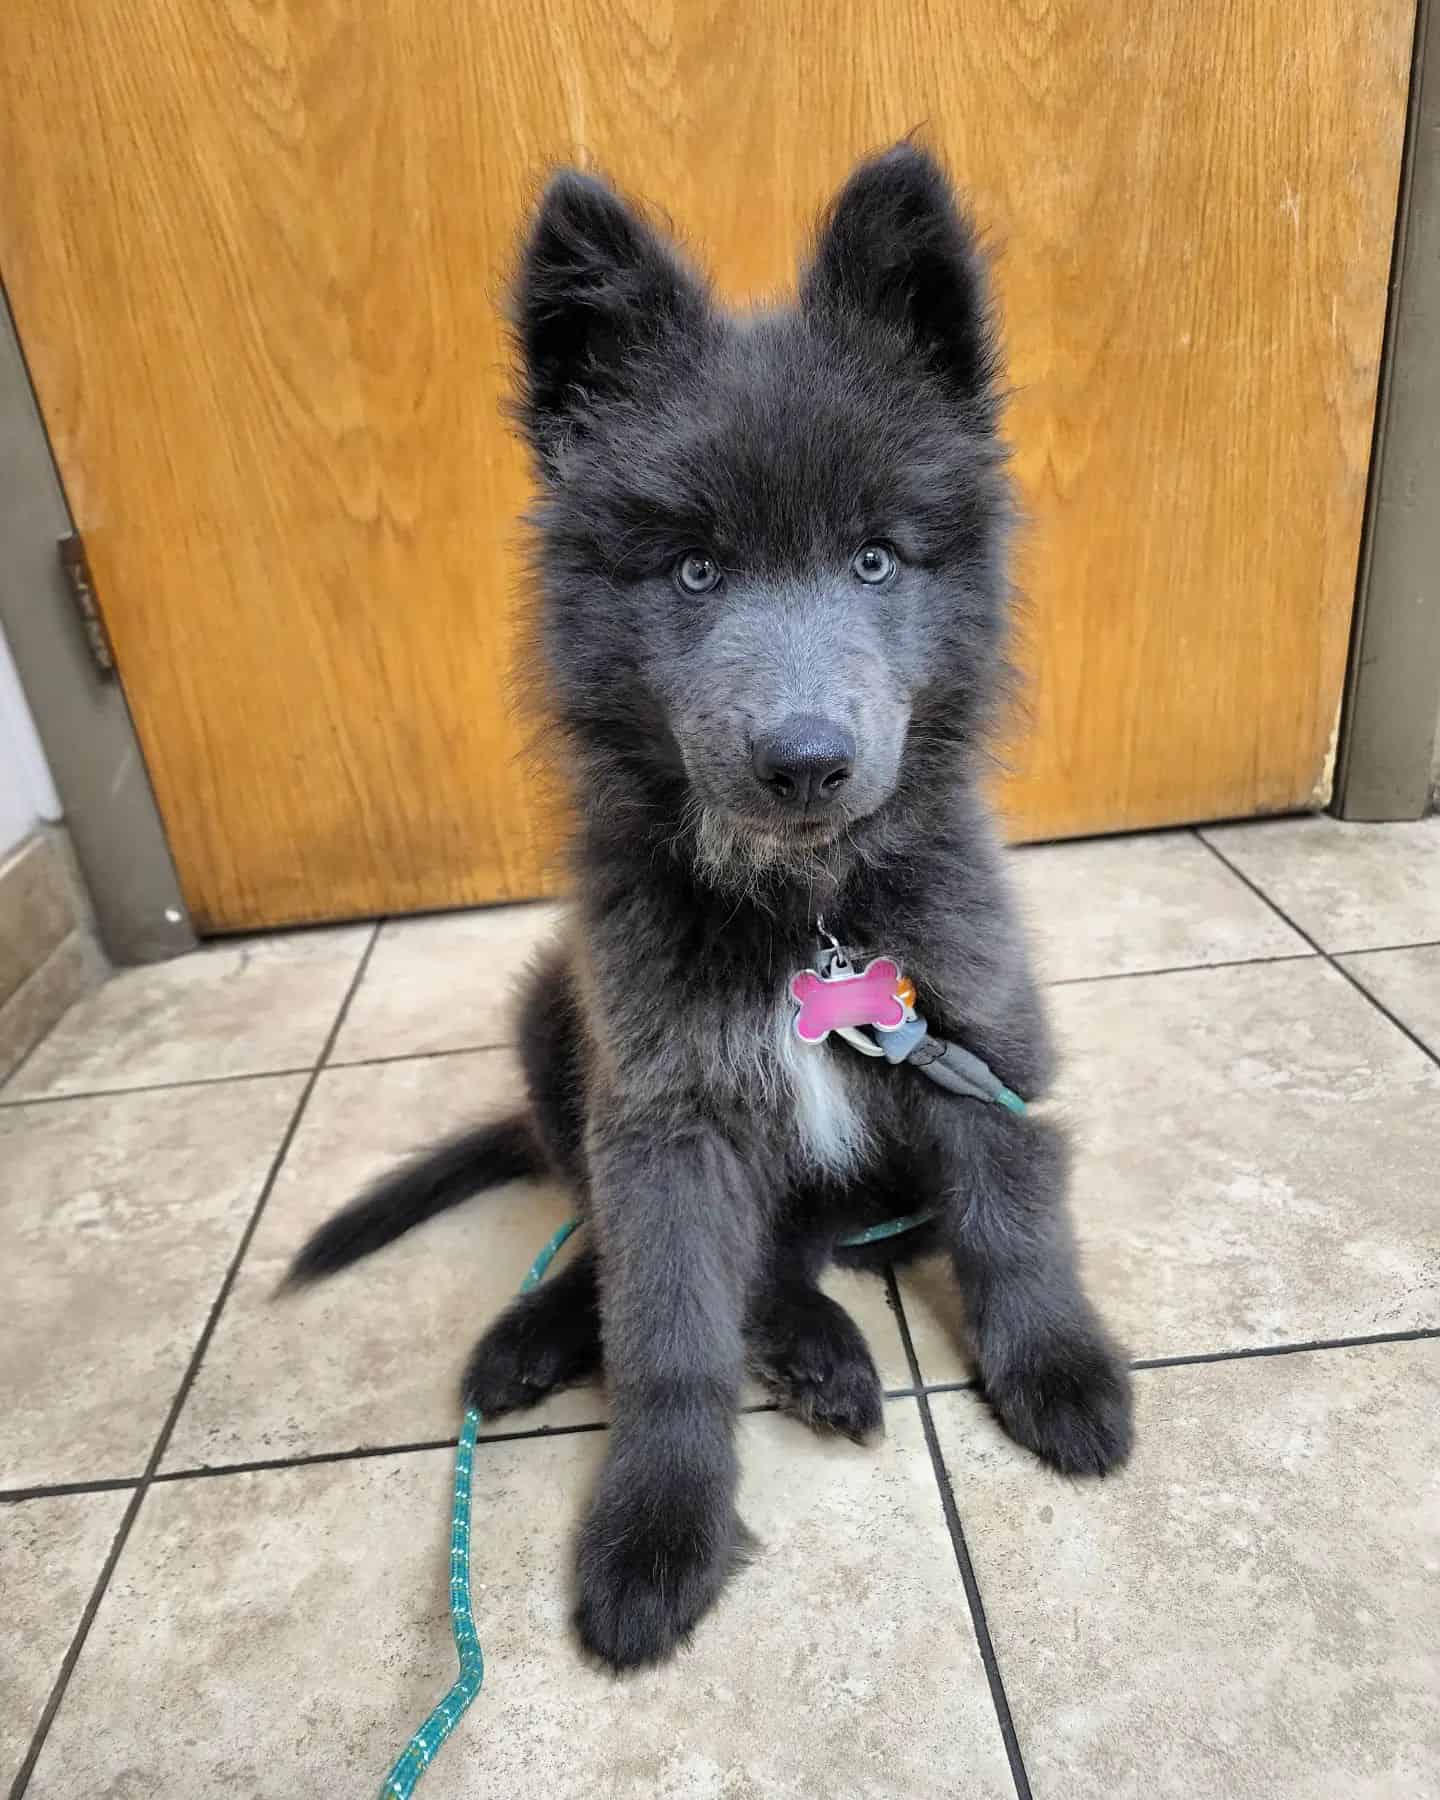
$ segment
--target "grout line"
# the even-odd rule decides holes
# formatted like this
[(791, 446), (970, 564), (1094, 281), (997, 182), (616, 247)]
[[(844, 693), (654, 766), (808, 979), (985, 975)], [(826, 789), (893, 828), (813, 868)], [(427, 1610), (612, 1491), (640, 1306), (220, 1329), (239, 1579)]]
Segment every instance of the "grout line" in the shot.
[(75, 1495), (83, 1495), (126, 1490), (137, 1486), (141, 1478), (137, 1477), (103, 1478), (89, 1481), (43, 1484), (0, 1491), (0, 1505)]
[[(455, 1449), (458, 1439), (453, 1437), (301, 1454), (292, 1456), (165, 1471), (154, 1478), (157, 1482), (168, 1483), (301, 1468)], [(610, 1427), (608, 1419), (515, 1431), (490, 1431), (483, 1428), (476, 1442), (493, 1443), (549, 1439), (606, 1430)]]
[[(1342, 1349), (1440, 1339), (1440, 1327), (1418, 1327), (1379, 1333), (1289, 1342), (1131, 1360), (1125, 1365), (1133, 1372), (1291, 1355)], [(978, 1382), (973, 1379), (925, 1383), (924, 1392), (929, 1395), (957, 1392), (978, 1392)]]
[(1018, 1799), (1032, 1800), (1031, 1790), (975, 1573), (949, 1475), (939, 1443), (893, 1268), (887, 1266), (884, 1277), (890, 1304), (895, 1312), (916, 1392), (915, 1397), (967, 1603)]
[(139, 1481), (133, 1491), (95, 1585), (68, 1648), (10, 1792), (9, 1800), (22, 1800), (32, 1776), (105, 1593), (194, 1382), (230, 1292), (307, 1107), (326, 1055), (331, 1049), (371, 957), (380, 926), (372, 926), (370, 936), (350, 980), (319, 1058), (311, 1069), (265, 1177), (249, 1219), (244, 1228)]
[(1392, 953), (1407, 950), (1440, 948), (1440, 939), (1409, 940), (1399, 943), (1378, 945), (1348, 949), (1340, 949), (1325, 953), (1338, 958), (1353, 958)]
[(0, 1094), (0, 1108), (16, 1109), (29, 1106), (48, 1106), (77, 1101), (123, 1098), (131, 1095), (185, 1090), (253, 1081), (259, 1081), (310, 1074), (312, 1065), (303, 1064), (298, 1066), (246, 1071), (217, 1076), (188, 1078), (174, 1081), (31, 1096), (19, 1095), (7, 1098)]
[[(117, 1098), (129, 1095), (176, 1091), (310, 1074), (314, 1065), (302, 1065), (243, 1071), (231, 1074), (53, 1094), (8, 1097), (0, 1090), (0, 1109), (62, 1104), (67, 1102)], [(321, 1067), (321, 1073), (335, 1069), (379, 1066), (403, 1062), (420, 1062), (456, 1056), (478, 1055), (515, 1048), (514, 1043), (475, 1045), (441, 1049), (342, 1059), (330, 1058)]]
[(297, 1454), (293, 1456), (251, 1460), (219, 1465), (203, 1465), (160, 1472), (153, 1477), (155, 1485), (309, 1467), (455, 1449), (458, 1439), (452, 1438), (418, 1441), (385, 1446), (365, 1446), (348, 1449)]
[(1366, 1000), (1432, 1062), (1440, 1068), (1440, 1051), (1434, 1048), (1403, 1020), (1336, 956), (1326, 955), (1325, 960)]
[(9, 1800), (20, 1800), (25, 1792), (103, 1596), (133, 1524), (144, 1490), (143, 1485), (137, 1485), (116, 1530), (99, 1575), (72, 1638), (26, 1753), (11, 1787)]
[[(1397, 1029), (1436, 1067), (1440, 1067), (1440, 1053), (1433, 1049), (1386, 1005), (1377, 998), (1339, 958), (1345, 955), (1369, 954), (1357, 951), (1333, 953), (1326, 949), (1288, 914), (1264, 889), (1203, 836), (1197, 832), (1199, 839), (1216, 859), (1265, 903), (1274, 913), (1294, 930), (1333, 969), (1359, 994)], [(1401, 948), (1425, 946), (1395, 946)]]
[(1059, 978), (1040, 984), (1046, 990), (1121, 981), (1142, 980), (1148, 977), (1314, 960), (1315, 951), (1307, 950), (1253, 957), (1243, 957), (1132, 970), (1125, 970), (1093, 975)]
[(1128, 1365), (1132, 1371), (1140, 1371), (1264, 1358), (1351, 1348), (1440, 1339), (1440, 1328), (1417, 1328), (1381, 1333), (1249, 1347), (1233, 1350), (1134, 1360)]
[(389, 1065), (394, 1063), (436, 1060), (451, 1057), (477, 1055), (516, 1048), (514, 1040), (508, 1040), (502, 1043), (480, 1044), (350, 1058), (329, 1058), (324, 1065), (325, 1070)]

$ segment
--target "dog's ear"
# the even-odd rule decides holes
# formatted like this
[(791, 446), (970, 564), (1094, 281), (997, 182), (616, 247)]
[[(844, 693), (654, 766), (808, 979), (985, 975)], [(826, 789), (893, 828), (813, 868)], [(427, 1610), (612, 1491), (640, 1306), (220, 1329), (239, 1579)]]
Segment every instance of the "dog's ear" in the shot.
[(879, 321), (902, 333), (927, 359), (952, 393), (993, 410), (997, 363), (984, 261), (974, 230), (959, 209), (947, 177), (933, 158), (908, 141), (860, 164), (830, 206), (819, 227), (814, 258), (801, 283), (802, 305), (813, 314), (835, 313)]
[(513, 299), (513, 318), (521, 359), (520, 417), (543, 470), (553, 473), (559, 446), (580, 431), (603, 403), (631, 386), (635, 357), (669, 348), (687, 336), (698, 343), (709, 311), (705, 289), (671, 245), (601, 179), (566, 168), (551, 177), (523, 246)]

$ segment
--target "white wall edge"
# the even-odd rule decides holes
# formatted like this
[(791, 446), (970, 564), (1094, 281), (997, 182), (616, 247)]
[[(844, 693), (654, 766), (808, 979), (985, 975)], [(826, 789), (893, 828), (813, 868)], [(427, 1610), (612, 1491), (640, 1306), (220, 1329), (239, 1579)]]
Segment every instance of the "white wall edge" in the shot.
[[(12, 842), (18, 840), (36, 820), (57, 823), (63, 814), (59, 798), (6, 638), (0, 629), (0, 815), (4, 812), (7, 788), (13, 791), (15, 818), (0, 817), (0, 840), (7, 836), (6, 825), (12, 825)], [(0, 843), (0, 852), (11, 845)]]

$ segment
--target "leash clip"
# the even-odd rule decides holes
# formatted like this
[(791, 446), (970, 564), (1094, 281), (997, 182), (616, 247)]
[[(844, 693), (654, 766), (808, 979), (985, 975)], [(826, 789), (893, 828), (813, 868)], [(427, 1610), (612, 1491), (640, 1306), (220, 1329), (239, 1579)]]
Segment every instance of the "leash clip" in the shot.
[(817, 915), (815, 923), (817, 935), (821, 942), (818, 972), (825, 981), (842, 977), (851, 971), (852, 966), (837, 938), (825, 928), (823, 915)]

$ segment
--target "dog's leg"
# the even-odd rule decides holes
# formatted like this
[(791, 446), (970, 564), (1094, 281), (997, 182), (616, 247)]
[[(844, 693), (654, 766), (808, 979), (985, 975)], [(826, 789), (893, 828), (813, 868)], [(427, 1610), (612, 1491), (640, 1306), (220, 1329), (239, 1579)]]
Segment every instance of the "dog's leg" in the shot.
[(982, 1391), (1003, 1427), (1012, 1437), (1063, 1473), (1102, 1475), (1125, 1461), (1132, 1439), (1130, 1383), (1125, 1363), (1081, 1288), (1065, 1205), (1068, 1151), (1064, 1135), (1052, 1121), (1016, 1117), (977, 1103), (949, 1101), (952, 1122), (944, 1149), (946, 1191), (942, 1228), (965, 1297)]
[(567, 1266), (509, 1304), (474, 1347), (461, 1384), (465, 1403), (478, 1409), (487, 1420), (536, 1404), (554, 1390), (580, 1382), (598, 1372), (601, 1362), (601, 1334), (594, 1248), (586, 1244)]
[(603, 1263), (602, 1303), (606, 1370), (613, 1417), (608, 1453), (579, 1541), (576, 1625), (586, 1648), (617, 1669), (658, 1661), (674, 1651), (713, 1602), (747, 1541), (734, 1509), (737, 1467), (733, 1428), (742, 1377), (744, 1308), (756, 1261), (762, 1207), (754, 1179), (732, 1147), (716, 1132), (687, 1123), (665, 1127), (649, 1119), (634, 1128), (610, 1121), (591, 1132), (590, 1169)]
[(552, 945), (526, 977), (519, 1010), (519, 1053), (527, 1088), (532, 1122), (551, 1168), (573, 1187), (583, 1206), (585, 1179), (583, 1147), (586, 1113), (582, 1029), (573, 973), (565, 945)]
[[(596, 1257), (593, 1243), (586, 1243), (568, 1265), (510, 1303), (474, 1347), (462, 1381), (463, 1399), (489, 1419), (536, 1404), (552, 1391), (587, 1379), (601, 1367), (601, 1340)], [(572, 972), (564, 945), (553, 945), (529, 975), (521, 1000), (519, 1044), (529, 1097), (531, 1122), (551, 1169), (571, 1183), (581, 1215), (587, 1211), (588, 1182), (584, 1164), (585, 1097), (580, 1022)]]
[(883, 1434), (883, 1395), (880, 1380), (862, 1332), (846, 1310), (816, 1286), (824, 1255), (822, 1243), (806, 1245), (782, 1239), (770, 1256), (768, 1269), (758, 1284), (747, 1325), (747, 1344), (752, 1368), (784, 1410), (820, 1432), (835, 1432), (859, 1443)]

